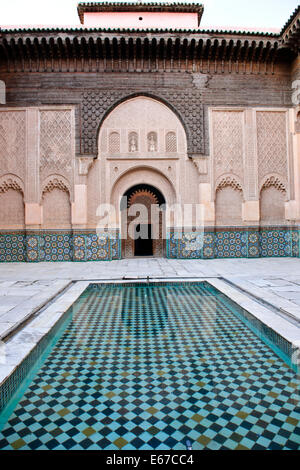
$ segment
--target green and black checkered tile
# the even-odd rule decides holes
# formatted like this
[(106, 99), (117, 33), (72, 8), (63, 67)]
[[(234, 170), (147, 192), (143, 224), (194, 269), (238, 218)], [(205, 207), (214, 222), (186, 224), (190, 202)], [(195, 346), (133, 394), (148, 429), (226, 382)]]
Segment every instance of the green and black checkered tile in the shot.
[(206, 283), (189, 285), (129, 286), (108, 285), (89, 288), (74, 306), (73, 317), (23, 395), (0, 433), (0, 449), (135, 450), (184, 450), (188, 439), (194, 449), (300, 449), (300, 433), (299, 382), (295, 372), (238, 318), (217, 291)]

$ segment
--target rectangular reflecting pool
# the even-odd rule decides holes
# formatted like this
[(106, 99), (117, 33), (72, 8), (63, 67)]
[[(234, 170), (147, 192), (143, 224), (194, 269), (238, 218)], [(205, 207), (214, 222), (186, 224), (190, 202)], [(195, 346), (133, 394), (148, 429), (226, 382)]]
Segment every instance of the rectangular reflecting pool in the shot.
[(242, 309), (208, 283), (121, 284), (91, 284), (66, 313), (61, 324), (7, 404), (0, 414), (0, 449), (73, 450), (186, 450), (188, 440), (194, 450), (201, 449), (300, 449), (299, 380), (291, 362), (291, 346), (285, 340)]

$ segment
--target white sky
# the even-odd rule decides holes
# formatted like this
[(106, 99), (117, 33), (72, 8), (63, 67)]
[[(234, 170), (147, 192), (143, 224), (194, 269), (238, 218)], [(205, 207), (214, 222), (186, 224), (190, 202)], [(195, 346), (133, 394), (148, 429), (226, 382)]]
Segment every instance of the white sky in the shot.
[[(212, 29), (213, 27), (250, 29), (261, 30), (270, 30), (273, 28), (277, 28), (281, 29), (285, 23), (299, 4), (299, 0), (203, 0), (205, 10), (201, 25), (201, 29)], [(0, 0), (0, 25), (71, 25), (75, 26), (80, 24), (77, 12), (77, 0)], [(186, 3), (193, 3), (193, 0), (191, 0)]]

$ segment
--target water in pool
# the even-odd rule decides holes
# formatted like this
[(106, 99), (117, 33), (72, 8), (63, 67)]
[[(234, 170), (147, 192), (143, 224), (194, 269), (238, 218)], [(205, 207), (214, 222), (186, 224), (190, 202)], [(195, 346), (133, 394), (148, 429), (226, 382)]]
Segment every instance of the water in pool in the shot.
[(206, 283), (187, 285), (120, 285), (90, 286), (74, 305), (65, 324), (58, 333), (42, 364), (32, 371), (29, 383), (13, 397), (0, 434), (0, 449), (137, 450), (185, 450), (189, 440), (193, 449), (300, 449), (300, 408), (297, 400), (298, 384), (296, 373), (257, 335), (248, 328), (223, 295)]

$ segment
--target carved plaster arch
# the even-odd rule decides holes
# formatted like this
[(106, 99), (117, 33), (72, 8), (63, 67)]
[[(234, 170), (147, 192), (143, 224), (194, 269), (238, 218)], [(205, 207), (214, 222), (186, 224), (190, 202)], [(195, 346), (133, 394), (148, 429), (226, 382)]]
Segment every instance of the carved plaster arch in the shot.
[(57, 175), (55, 174), (47, 177), (44, 181), (42, 185), (41, 197), (41, 201), (43, 198), (45, 193), (49, 192), (56, 188), (68, 193), (71, 201), (72, 196), (71, 187), (69, 182), (66, 178), (61, 175)]
[(235, 190), (242, 192), (242, 193), (244, 197), (243, 186), (240, 180), (236, 175), (230, 175), (232, 174), (228, 175), (223, 175), (217, 180), (216, 185), (215, 193), (223, 188), (227, 187), (231, 187)]
[(170, 180), (160, 171), (150, 166), (138, 166), (123, 172), (111, 188), (110, 202), (116, 209), (118, 214), (120, 205), (120, 200), (127, 190), (136, 185), (145, 184), (155, 187), (164, 197), (167, 205), (172, 205), (178, 202), (175, 189)]
[(125, 96), (120, 99), (116, 100), (104, 114), (100, 122), (98, 127), (97, 132), (98, 154), (100, 150), (100, 135), (103, 125), (107, 119), (115, 110), (117, 108), (121, 105), (129, 101), (134, 99), (139, 98), (149, 99), (161, 104), (168, 108), (177, 118), (181, 124), (184, 130), (187, 141), (190, 139), (191, 132), (188, 126), (180, 112), (167, 100), (155, 94), (149, 93), (132, 93), (126, 96)]
[(23, 197), (24, 195), (24, 184), (22, 180), (17, 176), (13, 174), (6, 174), (0, 177), (0, 193), (3, 193), (9, 190), (9, 189), (13, 189), (18, 191), (22, 193)]
[(273, 175), (269, 175), (264, 178), (261, 185), (260, 192), (261, 193), (264, 188), (267, 188), (272, 186), (276, 188), (278, 190), (286, 195), (287, 193), (287, 186), (286, 184), (280, 176), (275, 174), (271, 174)]
[[(176, 154), (187, 155), (188, 140), (187, 135), (187, 131), (182, 121), (176, 112), (167, 104), (157, 98), (144, 95), (134, 95), (122, 100), (112, 107), (102, 120), (98, 132), (98, 156), (109, 156), (109, 136), (114, 133), (120, 133), (121, 143), (121, 147), (120, 151), (121, 155), (133, 154), (139, 156), (150, 153), (148, 146), (148, 135), (155, 134), (157, 138), (155, 153), (162, 156), (167, 153), (165, 146), (165, 139), (167, 134), (171, 131), (175, 133), (177, 146)], [(135, 151), (130, 151), (130, 141), (132, 136), (135, 136), (136, 142)]]

